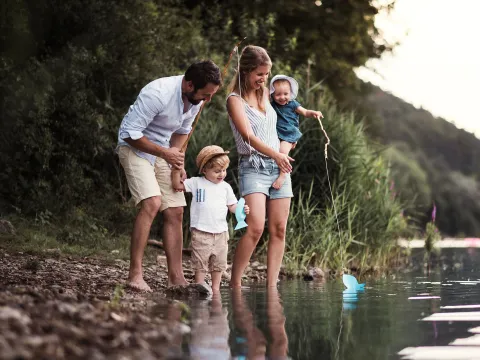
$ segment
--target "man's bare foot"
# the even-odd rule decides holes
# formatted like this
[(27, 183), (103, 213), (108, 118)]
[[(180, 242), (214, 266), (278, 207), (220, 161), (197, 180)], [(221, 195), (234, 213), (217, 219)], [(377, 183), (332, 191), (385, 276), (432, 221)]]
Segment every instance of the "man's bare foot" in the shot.
[(275, 181), (272, 185), (273, 188), (279, 190), (282, 186), (285, 181), (286, 175), (285, 173), (281, 172), (277, 179)]
[(135, 280), (128, 280), (127, 283), (127, 287), (135, 291), (144, 292), (152, 292), (152, 290), (148, 284), (142, 278)]

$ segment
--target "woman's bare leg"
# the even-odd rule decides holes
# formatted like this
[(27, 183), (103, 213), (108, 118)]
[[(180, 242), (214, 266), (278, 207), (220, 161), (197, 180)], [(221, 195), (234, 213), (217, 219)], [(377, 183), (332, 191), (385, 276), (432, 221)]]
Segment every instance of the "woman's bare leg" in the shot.
[(276, 286), (284, 253), (286, 229), (289, 213), (291, 198), (268, 200), (267, 208), (268, 218), (269, 242), (268, 240), (267, 263), (267, 286)]
[(246, 204), (250, 207), (250, 212), (247, 216), (247, 220), (248, 226), (245, 234), (240, 240), (236, 248), (232, 268), (232, 274), (230, 284), (233, 287), (240, 287), (243, 273), (248, 264), (252, 254), (263, 232), (265, 224), (266, 204), (266, 195), (262, 193), (253, 193), (244, 197)]

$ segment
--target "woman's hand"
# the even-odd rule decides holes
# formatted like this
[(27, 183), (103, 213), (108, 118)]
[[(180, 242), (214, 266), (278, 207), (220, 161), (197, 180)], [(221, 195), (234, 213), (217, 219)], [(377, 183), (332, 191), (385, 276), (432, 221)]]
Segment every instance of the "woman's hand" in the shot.
[(290, 162), (295, 160), (294, 159), (287, 155), (279, 152), (277, 152), (274, 158), (273, 158), (279, 167), (282, 172), (287, 173), (291, 173), (292, 169), (292, 164), (291, 166)]

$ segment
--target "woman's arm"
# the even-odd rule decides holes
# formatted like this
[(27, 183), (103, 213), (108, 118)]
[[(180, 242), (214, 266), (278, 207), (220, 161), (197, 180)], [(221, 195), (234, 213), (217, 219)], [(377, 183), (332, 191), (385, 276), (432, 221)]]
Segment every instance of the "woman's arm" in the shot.
[(256, 136), (254, 134), (244, 109), (242, 99), (236, 96), (230, 96), (227, 101), (227, 110), (236, 128), (245, 142), (249, 143), (255, 150), (275, 160), (282, 171), (289, 173), (291, 172), (292, 168), (290, 161), (294, 161), (291, 157), (276, 151), (268, 146)]

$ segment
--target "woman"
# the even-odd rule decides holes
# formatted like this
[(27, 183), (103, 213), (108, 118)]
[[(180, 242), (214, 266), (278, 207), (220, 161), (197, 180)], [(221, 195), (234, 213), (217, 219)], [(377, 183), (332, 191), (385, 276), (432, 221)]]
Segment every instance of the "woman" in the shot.
[[(285, 247), (285, 234), (292, 193), (290, 174), (292, 168), (290, 162), (294, 160), (287, 155), (279, 152), (280, 144), (276, 130), (277, 116), (269, 101), (266, 84), (272, 63), (265, 49), (255, 46), (247, 46), (242, 51), (238, 72), (232, 81), (230, 94), (227, 99), (227, 109), (239, 156), (239, 175), (240, 191), (250, 209), (246, 234), (240, 240), (235, 252), (232, 270), (231, 287), (241, 287), (241, 277), (263, 232), (265, 223), (265, 215), (268, 215), (268, 223), (269, 239), (267, 257), (267, 286), (276, 286)], [(271, 186), (279, 175), (281, 170), (289, 175), (280, 189), (275, 189)]]

